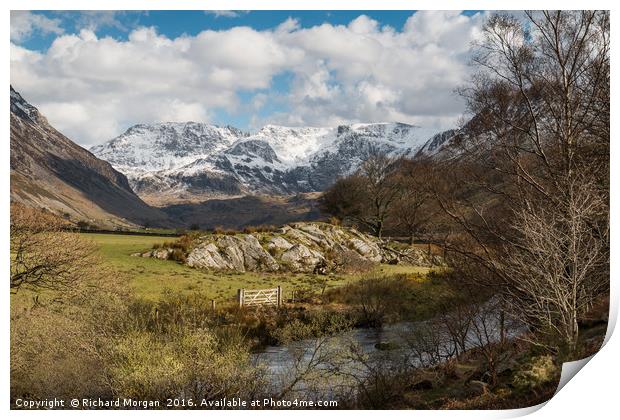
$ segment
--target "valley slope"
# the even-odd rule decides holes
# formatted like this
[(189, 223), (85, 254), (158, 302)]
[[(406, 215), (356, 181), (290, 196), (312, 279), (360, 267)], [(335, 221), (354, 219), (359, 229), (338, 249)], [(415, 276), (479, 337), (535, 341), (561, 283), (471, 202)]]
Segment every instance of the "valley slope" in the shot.
[(31, 207), (42, 208), (64, 216), (76, 221), (85, 221), (99, 226), (110, 227), (142, 225), (170, 226), (167, 214), (144, 203), (132, 190), (126, 177), (109, 164), (73, 142), (49, 124), (46, 118), (33, 106), (26, 101), (11, 86), (10, 95), (10, 170), (11, 202), (18, 202)]

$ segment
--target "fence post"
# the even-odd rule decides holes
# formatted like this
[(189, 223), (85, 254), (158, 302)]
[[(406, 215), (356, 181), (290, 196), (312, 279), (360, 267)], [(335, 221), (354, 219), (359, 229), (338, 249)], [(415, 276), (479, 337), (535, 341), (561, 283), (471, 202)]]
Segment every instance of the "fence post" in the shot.
[(215, 311), (216, 306), (215, 301), (215, 299), (212, 299), (211, 302), (211, 310), (214, 311)]
[(241, 307), (243, 306), (244, 296), (244, 289), (238, 289), (237, 296), (238, 294), (238, 301), (239, 307)]
[(278, 285), (277, 288), (277, 306), (280, 307), (282, 303), (282, 290), (281, 286)]

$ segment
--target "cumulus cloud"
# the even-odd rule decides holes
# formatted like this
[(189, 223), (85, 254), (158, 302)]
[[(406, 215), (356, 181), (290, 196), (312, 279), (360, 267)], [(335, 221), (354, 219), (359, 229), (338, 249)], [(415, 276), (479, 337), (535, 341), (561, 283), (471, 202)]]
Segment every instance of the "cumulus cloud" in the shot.
[[(248, 27), (235, 27), (221, 31), (206, 30), (194, 36), (166, 37), (153, 28), (138, 28), (131, 31), (126, 40), (98, 37), (93, 30), (83, 29), (78, 34), (59, 35), (45, 53), (30, 51), (14, 43), (11, 47), (11, 83), (48, 116), (51, 123), (81, 144), (89, 145), (105, 141), (134, 123), (161, 121), (211, 121), (217, 110), (224, 110), (230, 114), (247, 111), (250, 122), (257, 127), (266, 123), (319, 126), (355, 122), (400, 121), (438, 129), (452, 127), (463, 111), (463, 104), (452, 91), (468, 77), (469, 46), (480, 34), (483, 15), (465, 16), (455, 12), (417, 12), (408, 19), (402, 31), (397, 31), (366, 16), (360, 16), (346, 25), (324, 24), (304, 29), (292, 18), (272, 30), (259, 31)], [(290, 85), (283, 90), (274, 88), (274, 79), (280, 74), (290, 74)], [(250, 103), (242, 103), (239, 95), (250, 92)], [(260, 111), (264, 108), (277, 110), (268, 114)]]
[(62, 30), (60, 19), (51, 19), (41, 14), (37, 14), (29, 11), (11, 11), (10, 18), (10, 37), (12, 41), (20, 42), (29, 38), (33, 33), (38, 32), (42, 34), (59, 34), (63, 33), (63, 28)]

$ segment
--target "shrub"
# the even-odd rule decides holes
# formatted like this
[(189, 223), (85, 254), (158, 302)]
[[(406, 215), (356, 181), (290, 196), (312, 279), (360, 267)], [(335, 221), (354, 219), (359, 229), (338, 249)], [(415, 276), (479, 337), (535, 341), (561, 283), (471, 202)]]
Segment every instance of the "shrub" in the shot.
[(301, 318), (296, 318), (291, 321), (287, 322), (275, 331), (274, 335), (278, 343), (282, 344), (309, 338), (315, 338), (327, 335), (333, 335), (343, 331), (349, 330), (353, 325), (351, 318), (342, 313), (325, 311), (312, 312)]
[(181, 395), (196, 399), (210, 399), (238, 397), (244, 399), (255, 397), (264, 384), (260, 370), (252, 366), (248, 350), (241, 336), (221, 338), (209, 330), (198, 329), (190, 331), (183, 331), (170, 336), (141, 331), (133, 331), (119, 340), (114, 349), (113, 357), (108, 370), (115, 393), (120, 396), (142, 400), (164, 400), (170, 396)]
[(196, 232), (192, 232), (194, 233), (185, 234), (175, 241), (170, 242), (168, 241), (161, 243), (153, 244), (152, 249), (172, 249), (172, 251), (169, 255), (167, 259), (183, 263), (186, 261), (188, 255), (191, 250), (194, 241), (197, 236)]
[(239, 233), (239, 231), (234, 229), (226, 228), (222, 226), (217, 226), (212, 229), (212, 233), (214, 234), (229, 235), (234, 235), (238, 233)]
[(513, 385), (520, 390), (529, 390), (537, 388), (550, 382), (557, 378), (558, 369), (550, 355), (533, 357), (523, 368), (523, 369), (516, 372), (513, 378)]
[(182, 249), (177, 248), (173, 248), (172, 252), (170, 253), (168, 258), (171, 260), (176, 261), (181, 263), (185, 263), (187, 259), (187, 253), (182, 250)]
[(388, 277), (369, 276), (341, 288), (328, 290), (325, 297), (329, 300), (349, 304), (354, 306), (358, 312), (359, 320), (363, 325), (379, 326), (388, 321), (396, 320), (407, 303), (406, 296), (410, 286), (411, 282), (406, 275), (396, 275)]
[(61, 291), (48, 291), (37, 299), (34, 306), (23, 300), (16, 299), (11, 302), (10, 342), (11, 346), (11, 399), (22, 398), (40, 399), (61, 398), (112, 397), (104, 372), (110, 347), (124, 329), (127, 322), (125, 279), (117, 273), (110, 273), (105, 266), (101, 265), (87, 277), (83, 278), (70, 289)]

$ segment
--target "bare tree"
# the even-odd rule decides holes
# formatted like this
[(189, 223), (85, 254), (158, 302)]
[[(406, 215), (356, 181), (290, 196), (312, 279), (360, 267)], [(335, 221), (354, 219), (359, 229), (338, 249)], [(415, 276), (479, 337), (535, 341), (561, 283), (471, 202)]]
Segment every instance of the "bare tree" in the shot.
[(431, 192), (429, 185), (431, 171), (429, 170), (430, 163), (421, 159), (414, 160), (402, 159), (398, 172), (400, 193), (392, 209), (391, 214), (395, 222), (397, 228), (403, 231), (409, 236), (410, 244), (413, 245), (417, 236), (421, 234), (425, 229), (429, 221), (434, 217), (436, 212), (434, 211)]
[(509, 302), (520, 306), (516, 312), (526, 321), (537, 323), (569, 346), (569, 351), (574, 351), (578, 336), (578, 323), (580, 315), (585, 313), (592, 307), (595, 297), (607, 291), (609, 279), (609, 258), (607, 241), (601, 239), (609, 236), (609, 225), (605, 223), (592, 225), (592, 220), (605, 217), (605, 208), (600, 196), (594, 193), (595, 188), (586, 182), (576, 182), (569, 187), (567, 208), (561, 212), (538, 208), (518, 214), (514, 226), (522, 231), (523, 236), (519, 243), (511, 247), (505, 266), (506, 277), (512, 281), (507, 291), (510, 297)]
[(456, 145), (460, 150), (457, 158), (449, 162), (453, 177), (456, 170), (460, 185), (442, 190), (437, 197), (442, 208), (457, 228), (450, 239), (452, 256), (479, 266), (479, 280), (497, 288), (516, 313), (538, 332), (552, 330), (573, 351), (578, 335), (577, 319), (593, 300), (605, 293), (608, 287), (609, 239), (609, 13), (597, 11), (558, 11), (553, 12), (527, 13), (528, 25), (509, 15), (494, 15), (488, 20), (474, 60), (477, 71), (470, 86), (462, 90), (473, 118), (463, 127)]
[(76, 233), (64, 230), (68, 227), (66, 222), (52, 214), (18, 204), (11, 204), (10, 240), (11, 252), (11, 266), (10, 287), (14, 294), (21, 288), (36, 288), (59, 289), (69, 287), (83, 278), (96, 269), (97, 261), (95, 254), (96, 248), (91, 242), (84, 239)]
[(381, 238), (387, 219), (393, 206), (401, 193), (401, 188), (397, 174), (401, 158), (390, 156), (386, 153), (376, 150), (371, 150), (367, 158), (360, 166), (354, 175), (340, 180), (321, 197), (324, 210), (338, 217), (356, 222), (369, 229), (376, 236)]

